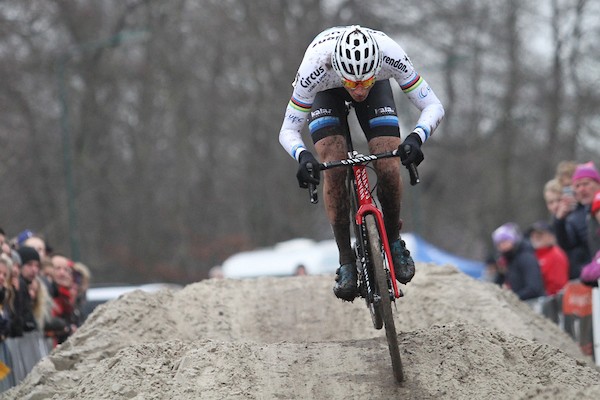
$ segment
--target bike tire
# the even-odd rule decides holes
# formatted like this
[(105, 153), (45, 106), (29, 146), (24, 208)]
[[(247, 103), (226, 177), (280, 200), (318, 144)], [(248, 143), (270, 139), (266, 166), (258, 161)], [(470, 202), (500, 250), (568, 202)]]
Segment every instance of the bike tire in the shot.
[[(374, 295), (379, 292), (376, 287), (377, 282), (373, 272), (374, 268), (373, 264), (370, 260), (366, 260), (363, 268), (367, 271), (363, 271), (362, 278), (366, 293), (365, 300), (370, 312), (371, 317), (374, 328), (378, 330), (382, 329), (384, 325), (383, 312), (383, 307), (381, 302), (374, 301)], [(365, 257), (371, 258), (367, 254)], [(368, 286), (370, 290), (367, 289)]]
[(389, 351), (392, 363), (392, 367), (395, 379), (401, 384), (404, 379), (403, 368), (398, 345), (398, 340), (392, 311), (390, 290), (388, 275), (384, 263), (384, 257), (382, 249), (381, 240), (374, 215), (367, 215), (365, 218), (365, 224), (369, 241), (369, 251), (372, 263), (372, 268), (375, 280), (380, 297), (380, 301), (382, 316), (385, 328)]
[[(355, 235), (356, 239), (355, 246), (355, 251), (357, 259), (360, 265), (360, 289), (363, 297), (369, 310), (374, 328), (378, 330), (383, 328), (383, 321), (381, 305), (374, 302), (372, 295), (374, 290), (375, 280), (372, 270), (373, 269), (369, 260), (367, 260), (368, 254), (367, 244), (368, 242), (368, 234), (362, 225), (358, 225), (354, 222)], [(350, 202), (352, 215), (355, 215), (358, 209), (358, 201), (356, 197), (356, 188), (352, 176), (349, 172), (347, 182), (347, 188), (350, 195)]]

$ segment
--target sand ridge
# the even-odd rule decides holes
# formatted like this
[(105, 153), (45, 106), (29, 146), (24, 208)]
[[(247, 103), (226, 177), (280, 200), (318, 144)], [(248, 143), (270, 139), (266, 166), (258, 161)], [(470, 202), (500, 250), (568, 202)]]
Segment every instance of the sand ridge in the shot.
[(165, 291), (153, 294), (136, 291), (99, 307), (73, 337), (38, 364), (22, 384), (3, 395), (3, 399), (301, 399), (479, 399), (600, 399), (600, 371), (581, 355), (575, 343), (553, 323), (537, 315), (510, 293), (490, 284), (474, 280), (449, 266), (419, 264), (417, 276), (405, 288), (406, 296), (398, 301), (395, 316), (401, 354), (405, 367), (406, 383), (400, 387), (393, 379), (384, 331), (374, 329), (363, 301), (342, 302), (332, 297), (333, 276), (316, 276), (243, 280), (208, 280), (189, 285), (177, 292)]

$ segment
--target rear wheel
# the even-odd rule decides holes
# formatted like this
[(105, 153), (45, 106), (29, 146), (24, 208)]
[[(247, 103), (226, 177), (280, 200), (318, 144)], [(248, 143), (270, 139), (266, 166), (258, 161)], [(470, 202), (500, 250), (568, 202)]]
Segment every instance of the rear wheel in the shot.
[(395, 377), (398, 382), (402, 382), (404, 378), (402, 364), (398, 346), (398, 342), (391, 304), (391, 289), (389, 282), (387, 271), (384, 264), (385, 260), (380, 237), (374, 215), (367, 215), (365, 218), (365, 224), (369, 241), (369, 250), (376, 288), (372, 288), (379, 296), (378, 301), (385, 328), (389, 351), (391, 357), (393, 372)]

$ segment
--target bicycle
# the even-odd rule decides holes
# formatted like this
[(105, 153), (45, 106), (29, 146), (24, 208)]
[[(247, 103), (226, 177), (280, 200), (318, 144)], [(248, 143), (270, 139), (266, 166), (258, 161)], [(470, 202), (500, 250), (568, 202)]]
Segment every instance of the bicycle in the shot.
[[(379, 331), (385, 325), (386, 336), (395, 379), (400, 383), (405, 379), (398, 344), (396, 331), (391, 304), (404, 295), (397, 286), (389, 242), (383, 220), (383, 214), (372, 195), (376, 185), (371, 188), (367, 171), (368, 165), (372, 162), (380, 159), (396, 157), (406, 158), (408, 149), (402, 149), (376, 154), (364, 155), (354, 150), (351, 137), (349, 133), (346, 137), (348, 155), (347, 159), (322, 163), (317, 166), (308, 165), (309, 170), (325, 170), (333, 168), (344, 167), (349, 169), (347, 176), (346, 183), (350, 199), (351, 212), (354, 217), (353, 223), (355, 234), (354, 250), (359, 264), (358, 272), (359, 296), (364, 298), (369, 309), (374, 327)], [(413, 163), (408, 166), (411, 186), (417, 185), (420, 181), (417, 169)], [(318, 203), (317, 187), (313, 184), (308, 184), (311, 204)]]

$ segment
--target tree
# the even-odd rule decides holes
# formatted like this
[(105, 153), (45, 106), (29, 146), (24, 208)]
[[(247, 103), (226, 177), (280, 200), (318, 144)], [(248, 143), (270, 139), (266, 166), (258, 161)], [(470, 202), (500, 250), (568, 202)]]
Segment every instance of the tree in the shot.
[[(310, 40), (327, 26), (356, 23), (382, 30), (398, 40), (446, 106), (446, 119), (424, 147), (425, 161), (420, 168), (422, 183), (415, 188), (407, 187), (403, 204), (405, 230), (417, 231), (435, 244), (468, 257), (484, 257), (492, 229), (509, 219), (524, 225), (546, 216), (540, 189), (561, 159), (587, 161), (598, 157), (598, 82), (589, 78), (598, 67), (597, 30), (593, 29), (600, 12), (597, 2), (556, 0), (540, 8), (536, 2), (477, 0), (398, 2), (388, 0), (327, 2), (308, 0), (298, 2), (222, 0), (193, 1), (113, 0), (100, 2), (8, 0), (0, 3), (0, 108), (0, 177), (2, 181), (0, 223), (12, 236), (26, 228), (43, 232), (57, 251), (69, 253), (73, 228), (69, 222), (68, 198), (74, 201), (82, 259), (92, 267), (96, 280), (165, 280), (188, 282), (205, 277), (209, 268), (236, 252), (300, 236), (327, 239), (332, 235), (322, 208), (310, 206), (294, 179), (296, 164), (281, 148), (276, 138), (291, 91), (291, 83)], [(61, 137), (61, 87), (64, 95), (71, 146), (74, 193), (69, 195)], [(410, 132), (418, 114), (400, 91), (397, 100), (403, 136)]]

